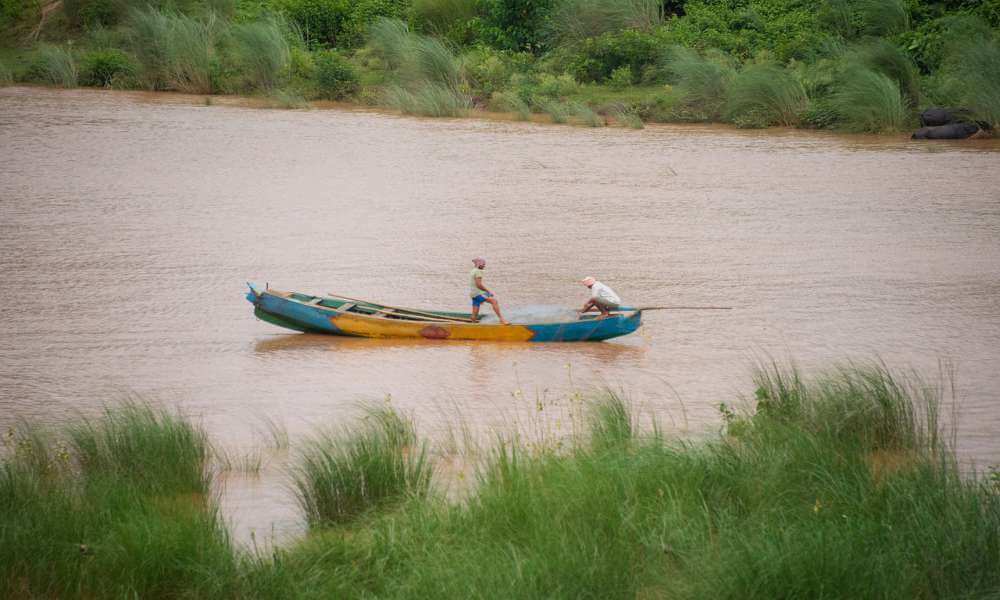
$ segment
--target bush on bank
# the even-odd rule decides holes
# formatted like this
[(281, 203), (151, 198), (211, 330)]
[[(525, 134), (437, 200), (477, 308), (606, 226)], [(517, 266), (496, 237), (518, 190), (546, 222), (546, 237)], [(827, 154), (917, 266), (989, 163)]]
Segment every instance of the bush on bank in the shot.
[[(995, 51), (1000, 43), (1000, 0), (756, 0), (618, 1), (600, 0), (362, 0), (156, 0), (139, 11), (123, 0), (75, 0), (65, 3), (64, 15), (48, 16), (42, 37), (80, 42), (39, 47), (30, 70), (0, 60), (5, 78), (60, 85), (95, 85), (177, 90), (198, 93), (248, 93), (378, 101), (421, 114), (453, 116), (473, 107), (511, 106), (552, 114), (552, 95), (538, 89), (545, 78), (572, 77), (578, 88), (561, 99), (605, 116), (626, 113), (660, 121), (723, 120), (740, 126), (791, 125), (859, 131), (894, 131), (914, 125), (918, 111), (930, 105), (963, 106), (981, 123), (999, 125), (1000, 101), (996, 92)], [(381, 56), (385, 21), (402, 24), (410, 47), (450, 70), (446, 84), (433, 74), (421, 82), (411, 76), (419, 70)], [(905, 116), (885, 104), (886, 86), (869, 82), (867, 107), (882, 101), (880, 110), (834, 110), (857, 89), (864, 68), (892, 80), (903, 96)], [(0, 0), (1, 27), (23, 38), (41, 14), (31, 7)], [(794, 90), (793, 79), (805, 90), (805, 102), (795, 97), (796, 115), (780, 110), (780, 117), (730, 107), (774, 104), (774, 92)], [(109, 70), (82, 64), (87, 53), (114, 49), (124, 53)], [(74, 83), (71, 71), (96, 73)], [(769, 65), (766, 77), (758, 65)]]
[[(962, 473), (938, 421), (942, 389), (912, 376), (898, 377), (879, 365), (848, 365), (807, 381), (794, 371), (768, 367), (757, 372), (755, 402), (744, 411), (721, 405), (722, 434), (698, 442), (670, 439), (657, 427), (643, 424), (623, 399), (610, 393), (583, 407), (576, 435), (527, 441), (507, 433), (489, 448), (430, 451), (408, 420), (388, 408), (376, 409), (357, 427), (335, 434), (321, 434), (302, 447), (291, 468), (310, 532), (289, 547), (258, 553), (231, 545), (210, 489), (209, 444), (203, 432), (183, 418), (141, 405), (124, 405), (57, 435), (26, 426), (7, 432), (0, 474), (0, 594), (9, 597), (207, 597), (304, 598), (345, 597), (512, 597), (693, 598), (858, 597), (903, 598), (991, 597), (1000, 592), (1000, 495), (995, 478)], [(442, 460), (476, 462), (475, 480), (461, 502), (445, 499)]]

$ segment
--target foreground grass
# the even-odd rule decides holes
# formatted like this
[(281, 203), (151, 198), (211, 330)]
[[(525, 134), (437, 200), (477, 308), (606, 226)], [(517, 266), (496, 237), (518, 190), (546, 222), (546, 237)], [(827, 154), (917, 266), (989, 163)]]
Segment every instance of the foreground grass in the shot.
[[(121, 431), (132, 419), (154, 451), (141, 453), (143, 462), (156, 452), (192, 466), (201, 461), (197, 429), (163, 413), (130, 407), (84, 427), (86, 444), (64, 448), (27, 430), (15, 436), (0, 482), (0, 594), (23, 596), (159, 595), (268, 598), (357, 597), (832, 598), (986, 598), (1000, 594), (1000, 496), (987, 480), (961, 475), (936, 419), (941, 390), (875, 367), (846, 367), (809, 381), (777, 368), (758, 372), (756, 404), (743, 415), (723, 406), (725, 429), (717, 438), (695, 443), (666, 439), (658, 430), (639, 427), (627, 404), (611, 394), (589, 406), (587, 431), (576, 438), (528, 447), (513, 437), (500, 438), (478, 467), (477, 484), (461, 503), (449, 502), (425, 485), (431, 466), (410, 423), (388, 409), (372, 412), (357, 430), (318, 437), (302, 449), (295, 477), (311, 529), (304, 541), (266, 556), (247, 555), (231, 548), (209, 501), (178, 503), (177, 496), (202, 487), (196, 479), (167, 472), (162, 486), (149, 487), (129, 462), (134, 453), (117, 452), (141, 438)], [(90, 456), (91, 439), (106, 449), (98, 468), (78, 468), (80, 456)]]

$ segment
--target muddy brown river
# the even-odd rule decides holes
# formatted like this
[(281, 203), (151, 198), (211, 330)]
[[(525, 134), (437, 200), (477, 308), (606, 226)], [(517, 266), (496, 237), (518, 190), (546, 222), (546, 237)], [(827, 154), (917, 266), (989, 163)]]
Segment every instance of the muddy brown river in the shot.
[[(651, 126), (642, 131), (580, 128), (485, 120), (427, 120), (356, 110), (271, 111), (176, 95), (5, 87), (0, 101), (0, 428), (23, 418), (55, 424), (131, 396), (181, 409), (204, 425), (219, 443), (238, 452), (254, 448), (267, 418), (287, 428), (292, 447), (317, 427), (349, 423), (363, 401), (390, 402), (414, 416), (421, 431), (437, 436), (458, 418), (480, 431), (506, 424), (578, 394), (609, 385), (682, 436), (714, 431), (720, 424), (718, 405), (752, 395), (751, 370), (759, 360), (793, 361), (807, 373), (842, 361), (875, 359), (936, 378), (942, 365), (956, 371), (959, 451), (981, 469), (1000, 459), (1000, 141), (912, 142), (903, 137), (851, 137), (789, 130), (743, 131), (713, 126)], [(576, 281), (593, 274), (633, 304), (727, 305), (731, 312), (650, 312), (636, 335), (593, 344), (521, 344), (345, 339), (288, 333), (255, 319), (243, 296), (247, 280), (313, 293), (335, 292), (396, 305), (464, 309), (471, 257), (488, 259), (487, 282), (508, 310), (581, 305), (587, 291)], [(281, 452), (266, 456), (260, 477), (225, 477), (222, 504), (238, 536), (280, 537), (297, 529), (300, 516), (285, 487)]]

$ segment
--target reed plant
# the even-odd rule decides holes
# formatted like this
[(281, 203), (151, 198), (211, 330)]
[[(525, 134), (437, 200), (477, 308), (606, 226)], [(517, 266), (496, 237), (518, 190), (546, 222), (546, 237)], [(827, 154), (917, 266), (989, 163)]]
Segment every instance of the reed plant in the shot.
[(78, 86), (79, 74), (76, 59), (73, 54), (68, 48), (43, 43), (38, 49), (29, 71), (32, 78), (47, 84), (63, 87), (74, 87)]
[(890, 36), (908, 30), (910, 23), (909, 9), (905, 0), (854, 0), (854, 7), (860, 18), (862, 25), (861, 32), (871, 36)]
[(549, 115), (553, 123), (560, 124), (566, 123), (571, 115), (572, 111), (568, 105), (558, 100), (546, 98), (537, 99), (537, 105), (540, 111)]
[(146, 85), (151, 89), (169, 89), (190, 93), (209, 94), (218, 90), (217, 74), (220, 67), (216, 51), (216, 42), (223, 24), (211, 13), (204, 17), (196, 17), (183, 14), (166, 12), (148, 6), (142, 9), (132, 9), (129, 19), (129, 31), (132, 47), (141, 64)]
[(411, 421), (388, 407), (372, 407), (367, 409), (361, 428), (355, 431), (321, 434), (308, 444), (294, 473), (294, 483), (298, 499), (309, 522), (312, 526), (350, 521), (367, 512), (412, 496), (421, 497), (427, 495), (433, 466), (428, 459), (426, 444), (418, 441)]
[(730, 64), (716, 55), (710, 56), (703, 56), (689, 49), (676, 47), (670, 50), (666, 59), (666, 69), (670, 74), (680, 95), (680, 103), (698, 120), (719, 120), (723, 114), (734, 72)]
[(727, 117), (739, 123), (752, 123), (757, 126), (768, 126), (776, 124), (786, 126), (793, 126), (799, 123), (801, 114), (808, 102), (803, 86), (790, 72), (778, 66), (765, 64), (747, 66), (734, 79), (728, 95)]
[(943, 70), (948, 81), (954, 90), (953, 94), (957, 102), (971, 110), (977, 119), (989, 124), (995, 129), (1000, 128), (1000, 36), (993, 34), (955, 39), (950, 45)]
[(231, 51), (236, 65), (240, 72), (244, 89), (269, 91), (279, 86), (288, 73), (291, 50), (286, 35), (289, 26), (279, 18), (274, 17), (266, 19), (239, 23), (231, 27), (230, 32), (233, 42)]
[(859, 47), (855, 55), (857, 60), (862, 64), (873, 70), (881, 73), (896, 81), (910, 108), (916, 108), (920, 101), (919, 73), (913, 60), (902, 50), (897, 46), (886, 40), (877, 38), (868, 41)]
[(412, 33), (400, 20), (383, 18), (374, 23), (370, 30), (370, 48), (381, 56), (393, 74), (395, 82), (388, 86), (385, 93), (386, 101), (403, 112), (438, 117), (459, 116), (471, 107), (471, 99), (464, 90), (461, 62), (449, 48), (440, 40)]
[(859, 132), (882, 133), (899, 131), (907, 127), (911, 120), (911, 113), (896, 81), (883, 74), (859, 65), (851, 65), (838, 79), (838, 85), (829, 99), (830, 107), (837, 116), (838, 126), (849, 131)]

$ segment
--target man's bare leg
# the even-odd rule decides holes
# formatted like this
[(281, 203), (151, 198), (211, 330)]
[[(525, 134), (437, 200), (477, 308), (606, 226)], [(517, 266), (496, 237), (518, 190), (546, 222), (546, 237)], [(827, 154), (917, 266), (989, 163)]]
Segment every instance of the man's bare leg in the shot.
[(478, 322), (479, 320), (479, 316), (480, 306), (476, 305), (472, 307), (471, 317), (474, 322)]
[(499, 305), (495, 298), (491, 298), (486, 299), (491, 305), (499, 320), (501, 324), (506, 325), (511, 324), (503, 318)]

